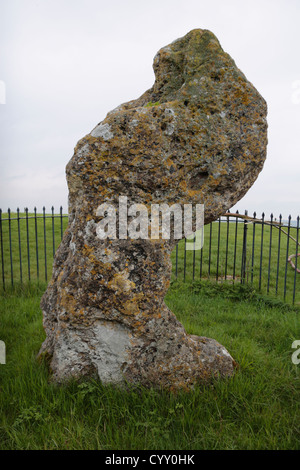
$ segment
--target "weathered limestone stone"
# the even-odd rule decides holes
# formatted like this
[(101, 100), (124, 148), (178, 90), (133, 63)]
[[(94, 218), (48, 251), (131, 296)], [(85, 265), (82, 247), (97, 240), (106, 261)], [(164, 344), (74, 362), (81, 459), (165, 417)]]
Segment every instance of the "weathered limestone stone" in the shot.
[(66, 170), (69, 190), (69, 224), (55, 258), (52, 279), (41, 303), (47, 337), (39, 353), (49, 356), (54, 381), (62, 381), (70, 377), (97, 374), (103, 383), (136, 383), (170, 389), (187, 388), (217, 376), (225, 377), (234, 374), (234, 360), (224, 347), (212, 339), (189, 335), (164, 302), (171, 275), (170, 254), (177, 240), (134, 240), (130, 239), (100, 240), (95, 233), (100, 219), (96, 214), (97, 207), (105, 202), (117, 205), (119, 196), (128, 196), (128, 204), (142, 203), (149, 207), (151, 203), (205, 204), (205, 223), (213, 221), (237, 202), (256, 180), (265, 160), (267, 140), (266, 105), (265, 101), (237, 67), (231, 57), (223, 51), (216, 37), (210, 31), (197, 29), (160, 50), (154, 58), (155, 84), (138, 99), (121, 105), (109, 113), (106, 118), (78, 143)]

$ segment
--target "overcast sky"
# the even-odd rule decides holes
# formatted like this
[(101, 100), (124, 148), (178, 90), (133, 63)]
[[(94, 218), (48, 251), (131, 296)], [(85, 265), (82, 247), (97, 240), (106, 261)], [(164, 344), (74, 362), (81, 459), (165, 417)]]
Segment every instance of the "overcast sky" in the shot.
[(67, 210), (67, 187), (65, 177), (65, 167), (78, 140), (88, 133), (114, 108), (122, 103), (138, 97), (155, 82), (152, 67), (153, 57), (159, 49), (195, 28), (209, 29), (217, 36), (224, 50), (230, 54), (238, 66), (268, 102), (269, 143), (266, 162), (263, 170), (255, 184), (235, 208), (252, 211), (297, 216), (300, 212), (300, 25), (300, 0), (141, 0), (0, 0), (0, 206), (3, 210), (37, 206), (39, 211), (45, 205), (48, 212), (53, 204), (57, 210), (61, 204)]

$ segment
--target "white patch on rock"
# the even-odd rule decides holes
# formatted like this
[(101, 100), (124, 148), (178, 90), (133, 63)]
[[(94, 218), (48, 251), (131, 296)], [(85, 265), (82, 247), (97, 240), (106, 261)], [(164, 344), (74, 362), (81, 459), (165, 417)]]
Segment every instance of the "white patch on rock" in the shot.
[(89, 144), (84, 144), (77, 152), (77, 159), (82, 161), (78, 161), (78, 165), (83, 165), (85, 162), (85, 158), (89, 153)]
[(172, 123), (171, 123), (167, 124), (167, 126), (165, 132), (166, 135), (171, 135), (173, 134), (175, 129), (175, 125)]
[(222, 352), (225, 356), (230, 357), (231, 357), (231, 356), (225, 348), (222, 348)]
[(108, 248), (105, 248), (103, 252), (103, 249), (99, 254), (97, 249), (97, 259), (105, 264), (110, 264), (117, 260), (118, 259), (118, 255), (114, 252)]
[(165, 114), (170, 115), (170, 113), (173, 117), (174, 119), (175, 117), (175, 113), (173, 109), (171, 108), (166, 108), (165, 110)]
[(165, 134), (167, 135), (171, 135), (174, 133), (176, 124), (176, 115), (173, 109), (171, 108), (166, 108), (164, 112), (165, 115), (169, 117), (171, 116), (172, 118), (172, 122), (167, 123), (166, 129), (165, 130)]
[(71, 375), (77, 375), (82, 373), (84, 369), (92, 365), (97, 369), (100, 380), (104, 383), (120, 383), (124, 381), (122, 371), (122, 366), (127, 360), (127, 350), (131, 345), (131, 335), (128, 329), (119, 323), (99, 320), (96, 320), (92, 326), (74, 331), (65, 330), (59, 335), (56, 348), (53, 357), (53, 362), (55, 366), (57, 376), (62, 379)]
[(73, 255), (74, 255), (76, 251), (76, 247), (75, 243), (71, 241), (69, 245), (71, 251)]
[(99, 377), (102, 383), (119, 383), (123, 381), (122, 366), (127, 360), (126, 350), (131, 346), (130, 340), (131, 336), (127, 328), (119, 323), (111, 322), (99, 322), (94, 327), (94, 332), (96, 343), (95, 354), (92, 361), (97, 368)]
[(95, 137), (99, 137), (104, 138), (102, 139), (106, 141), (109, 140), (114, 136), (112, 132), (111, 133), (111, 128), (109, 124), (108, 123), (104, 124), (101, 123), (93, 129), (91, 133), (92, 136)]
[(132, 127), (136, 127), (138, 124), (138, 120), (136, 119), (134, 119), (130, 121), (129, 126)]
[(80, 158), (87, 155), (89, 151), (89, 144), (87, 143), (81, 147), (78, 151), (77, 154), (79, 158), (80, 156)]

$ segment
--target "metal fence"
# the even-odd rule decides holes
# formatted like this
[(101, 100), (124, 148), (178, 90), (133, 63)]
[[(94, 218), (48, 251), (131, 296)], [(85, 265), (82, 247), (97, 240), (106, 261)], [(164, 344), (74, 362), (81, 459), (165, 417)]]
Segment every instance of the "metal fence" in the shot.
[(206, 279), (211, 281), (250, 284), (259, 291), (274, 295), (294, 304), (300, 304), (300, 294), (297, 288), (297, 276), (300, 272), (297, 266), (299, 253), (299, 215), (295, 221), (290, 216), (284, 221), (281, 214), (277, 220), (271, 213), (269, 220), (262, 214), (260, 219), (255, 212), (251, 218), (245, 210), (245, 214), (227, 212), (215, 222), (205, 226), (204, 244), (202, 249), (198, 251), (185, 251), (186, 240), (182, 240), (176, 247), (172, 260), (174, 269), (173, 279), (182, 279), (187, 282), (199, 279)]
[[(191, 282), (198, 279), (219, 282), (250, 284), (258, 291), (279, 297), (294, 304), (300, 304), (300, 294), (297, 287), (299, 248), (299, 215), (295, 221), (290, 216), (284, 221), (281, 214), (277, 219), (271, 214), (267, 220), (264, 213), (259, 219), (255, 212), (251, 218), (245, 210), (245, 214), (227, 212), (216, 221), (204, 227), (204, 244), (202, 249), (197, 251), (186, 251), (186, 239), (179, 242), (172, 254), (173, 271), (172, 278), (186, 282)], [(0, 208), (1, 279), (1, 287), (5, 290), (9, 285), (13, 286), (18, 283), (46, 281), (51, 277), (52, 265), (55, 252), (61, 240), (68, 221), (68, 215), (64, 213), (61, 206), (58, 215), (51, 207), (51, 212), (47, 214), (44, 206), (42, 213), (37, 213), (36, 207), (31, 214), (26, 207), (23, 212), (9, 210), (4, 214)]]
[(61, 240), (68, 221), (68, 215), (63, 213), (63, 208), (60, 207), (59, 214), (55, 214), (53, 206), (50, 214), (46, 214), (45, 206), (41, 214), (37, 213), (36, 206), (31, 214), (26, 207), (22, 214), (18, 208), (16, 212), (11, 212), (10, 208), (5, 214), (0, 208), (0, 234), (1, 256), (1, 273), (2, 287), (5, 291), (6, 286), (10, 284), (13, 286), (18, 282), (22, 283), (28, 281), (48, 280), (51, 275), (53, 259), (57, 248)]

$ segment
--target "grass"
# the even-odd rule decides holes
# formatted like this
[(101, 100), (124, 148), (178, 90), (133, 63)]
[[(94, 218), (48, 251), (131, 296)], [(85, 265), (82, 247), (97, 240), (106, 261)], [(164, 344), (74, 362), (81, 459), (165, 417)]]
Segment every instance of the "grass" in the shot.
[(299, 309), (256, 293), (253, 288), (241, 285), (213, 284), (206, 282), (184, 283), (176, 281), (172, 283), (167, 295), (166, 302), (189, 332), (215, 338), (227, 347), (240, 366), (233, 378), (197, 388), (192, 392), (172, 394), (160, 390), (137, 388), (122, 390), (93, 381), (59, 386), (49, 383), (48, 369), (35, 358), (44, 337), (39, 301), (46, 284), (10, 289), (2, 294), (0, 337), (7, 345), (7, 365), (0, 365), (0, 449), (80, 449), (125, 450), (142, 449), (160, 450), (233, 449), (299, 449), (299, 407), (299, 367), (291, 362), (293, 340), (300, 338)]

